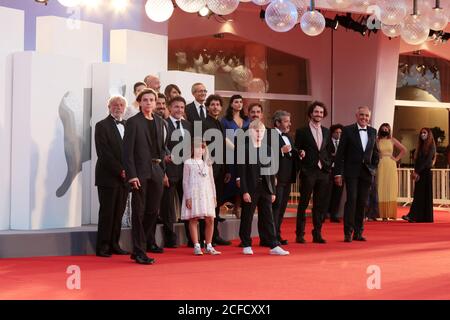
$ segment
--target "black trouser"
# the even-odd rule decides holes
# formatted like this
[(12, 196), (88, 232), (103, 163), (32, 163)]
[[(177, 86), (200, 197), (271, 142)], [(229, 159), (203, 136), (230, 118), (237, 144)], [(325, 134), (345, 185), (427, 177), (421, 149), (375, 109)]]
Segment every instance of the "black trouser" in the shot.
[(153, 165), (152, 170), (152, 178), (140, 182), (142, 186), (137, 190), (132, 190), (132, 233), (134, 249), (133, 250), (136, 255), (145, 254), (148, 245), (152, 245), (156, 244), (155, 239), (156, 225), (161, 199), (163, 192), (163, 171), (159, 165)]
[(344, 234), (348, 236), (352, 235), (353, 232), (358, 235), (362, 235), (364, 228), (364, 211), (369, 194), (369, 190), (371, 185), (371, 176), (357, 177), (355, 178), (345, 177), (347, 196), (344, 212)]
[(272, 204), (272, 208), (274, 220), (276, 231), (277, 240), (281, 242), (281, 226), (287, 206), (291, 189), (291, 183), (283, 183), (279, 182), (276, 187), (276, 201)]
[(329, 187), (329, 173), (326, 172), (318, 168), (314, 168), (305, 173), (301, 173), (300, 200), (297, 210), (296, 233), (296, 237), (304, 237), (306, 221), (306, 212), (312, 193), (313, 195), (313, 203), (312, 214), (314, 230), (313, 228), (313, 234), (320, 235), (322, 226), (322, 218), (327, 208), (327, 201), (328, 197), (327, 194)]
[(163, 224), (164, 242), (165, 245), (175, 245), (177, 241), (176, 233), (174, 231), (174, 224), (176, 221), (176, 208), (175, 203), (177, 200), (181, 206), (183, 194), (182, 180), (178, 181), (169, 181), (169, 187), (164, 187), (163, 196), (162, 195), (160, 216)]
[(335, 176), (331, 175), (330, 182), (330, 199), (329, 203), (328, 212), (330, 214), (330, 218), (337, 219), (339, 214), (339, 210), (343, 189), (343, 185), (339, 186), (334, 183), (334, 177)]
[(243, 202), (241, 214), (239, 235), (243, 246), (248, 247), (252, 245), (251, 233), (252, 227), (253, 216), (256, 208), (258, 208), (258, 212), (260, 213), (262, 225), (265, 234), (268, 236), (267, 243), (272, 249), (280, 244), (279, 243), (276, 237), (275, 225), (273, 220), (271, 194), (266, 190), (262, 181), (258, 184), (257, 189), (254, 193), (250, 194), (252, 202), (250, 203)]
[(124, 186), (114, 187), (106, 187), (98, 186), (98, 194), (100, 206), (99, 212), (99, 216), (96, 248), (97, 252), (110, 252), (111, 250), (120, 248), (119, 243), (121, 228), (122, 218), (125, 210), (128, 193), (128, 191)]

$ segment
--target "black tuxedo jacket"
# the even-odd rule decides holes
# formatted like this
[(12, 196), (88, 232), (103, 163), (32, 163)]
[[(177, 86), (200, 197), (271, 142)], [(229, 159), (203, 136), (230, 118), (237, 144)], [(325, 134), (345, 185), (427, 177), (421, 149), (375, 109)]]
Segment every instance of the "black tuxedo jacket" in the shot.
[(330, 140), (330, 133), (328, 128), (321, 126), (322, 132), (322, 143), (319, 150), (309, 125), (306, 126), (302, 128), (296, 130), (295, 146), (299, 150), (304, 150), (306, 155), (301, 162), (301, 168), (302, 172), (306, 174), (314, 168), (318, 168), (319, 159), (322, 165), (322, 169), (326, 171), (330, 171), (332, 163), (331, 157), (327, 146)]
[[(164, 120), (157, 116), (153, 116), (156, 126), (156, 133), (157, 137), (156, 141), (152, 140), (151, 137), (149, 125), (149, 120), (145, 118), (144, 114), (141, 112), (136, 115), (127, 121), (125, 129), (123, 153), (125, 169), (127, 175), (127, 179), (138, 178), (141, 180), (150, 179), (152, 176), (152, 159), (159, 159), (163, 160), (164, 156), (167, 155), (166, 141), (164, 138)], [(156, 144), (159, 155), (153, 155), (151, 145)], [(164, 171), (164, 160), (160, 163)]]
[[(277, 157), (279, 165), (278, 173), (276, 175), (278, 183), (295, 183), (300, 160), (299, 157), (298, 152), (292, 140), (289, 136), (286, 136), (289, 140), (292, 147), (292, 151), (284, 155), (281, 151), (281, 149), (285, 144), (284, 140), (280, 134), (274, 129), (267, 129), (267, 137), (278, 137), (279, 141), (277, 150), (272, 149), (272, 153), (273, 157)], [(270, 145), (273, 145), (270, 141)], [(269, 141), (272, 139), (268, 139)]]
[[(193, 129), (191, 123), (185, 120), (184, 119), (180, 120), (183, 127), (185, 131), (185, 136), (182, 142), (178, 141), (172, 141), (171, 137), (173, 132), (177, 129), (170, 118), (167, 119), (168, 129), (167, 149), (171, 153), (174, 147), (180, 143), (188, 143), (192, 136), (192, 131)], [(166, 166), (166, 173), (170, 181), (176, 182), (181, 180), (183, 176), (183, 164), (168, 163)], [(190, 155), (185, 155), (188, 156)]]
[(109, 116), (97, 123), (95, 127), (95, 144), (98, 157), (95, 170), (95, 185), (105, 187), (117, 187), (124, 184), (124, 181), (120, 175), (124, 168), (122, 155), (123, 151), (123, 142), (113, 117), (109, 115)]
[(355, 124), (345, 127), (342, 133), (335, 160), (334, 175), (342, 175), (351, 178), (356, 178), (369, 174), (373, 176), (375, 175), (379, 160), (379, 154), (376, 142), (377, 130), (371, 127), (367, 127), (368, 141), (365, 151), (363, 149), (361, 140), (357, 124)]
[[(263, 179), (268, 193), (272, 194), (276, 193), (275, 179), (275, 175), (271, 174), (267, 175), (261, 175), (261, 168), (268, 168), (272, 164), (263, 164), (259, 163), (255, 164), (250, 164), (250, 156), (251, 148), (256, 152), (253, 147), (250, 143), (246, 143), (245, 154), (245, 164), (238, 164), (237, 167), (238, 171), (238, 175), (240, 178), (240, 190), (241, 194), (249, 193), (250, 195), (254, 195), (257, 189), (258, 182), (259, 178)], [(268, 156), (271, 157), (271, 148), (267, 147), (268, 152)]]
[[(202, 128), (203, 136), (208, 129), (216, 129), (222, 132), (222, 138), (223, 148), (222, 152), (223, 158), (218, 157), (213, 151), (210, 156), (214, 156), (216, 160), (212, 165), (213, 169), (214, 177), (219, 177), (224, 174), (228, 172), (228, 168), (226, 165), (226, 151), (225, 134), (224, 129), (220, 121), (214, 118), (209, 115), (208, 114), (206, 120), (203, 121)], [(213, 140), (206, 143), (209, 144), (208, 145), (215, 141)], [(209, 150), (210, 153), (213, 150)]]
[[(202, 120), (197, 110), (194, 102), (190, 103), (191, 104), (186, 105), (185, 114), (186, 112), (186, 120), (187, 120), (192, 123), (195, 121), (202, 121)], [(207, 117), (206, 105), (204, 108), (205, 116)]]

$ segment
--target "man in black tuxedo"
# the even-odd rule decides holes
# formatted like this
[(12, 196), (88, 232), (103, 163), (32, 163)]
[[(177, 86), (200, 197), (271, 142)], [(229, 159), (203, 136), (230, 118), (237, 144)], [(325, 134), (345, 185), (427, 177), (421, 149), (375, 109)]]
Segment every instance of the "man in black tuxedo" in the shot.
[[(212, 166), (216, 191), (217, 206), (216, 207), (216, 218), (214, 221), (214, 225), (213, 244), (222, 245), (231, 245), (231, 242), (222, 238), (219, 233), (218, 226), (220, 215), (220, 208), (223, 204), (223, 195), (224, 185), (230, 181), (231, 175), (227, 172), (226, 159), (225, 133), (222, 124), (218, 119), (223, 107), (223, 99), (218, 95), (210, 95), (206, 100), (205, 105), (207, 109), (207, 116), (202, 125), (202, 133), (205, 138), (205, 133), (210, 129), (215, 129), (222, 133), (221, 137), (222, 141), (222, 152), (211, 150), (211, 157), (214, 161)], [(208, 146), (216, 140), (213, 139), (209, 140), (205, 139)], [(200, 225), (200, 230), (204, 229), (202, 225)], [(203, 236), (201, 230), (201, 239)]]
[[(330, 193), (329, 195), (330, 199), (328, 208), (328, 212), (330, 216), (330, 222), (339, 223), (341, 222), (338, 216), (340, 204), (341, 199), (343, 190), (343, 185), (339, 186), (334, 183), (334, 176), (332, 172), (330, 175), (331, 179), (330, 184)], [(337, 151), (344, 126), (340, 124), (335, 124), (330, 127), (331, 140), (328, 144), (328, 150), (331, 156), (332, 164), (333, 169)], [(327, 219), (324, 215), (323, 220)]]
[(175, 201), (179, 203), (178, 209), (181, 207), (183, 194), (183, 159), (184, 155), (182, 150), (177, 154), (171, 154), (175, 147), (182, 143), (186, 143), (191, 141), (192, 131), (192, 124), (183, 119), (186, 103), (184, 97), (178, 96), (169, 101), (169, 108), (170, 115), (167, 119), (168, 129), (168, 140), (167, 147), (171, 155), (170, 160), (166, 165), (166, 170), (167, 182), (165, 186), (161, 204), (161, 210), (160, 214), (162, 218), (165, 242), (164, 240), (164, 247), (174, 248), (177, 247), (177, 242), (176, 235), (173, 229), (173, 225), (176, 220), (176, 210)]
[(291, 189), (291, 184), (296, 182), (297, 171), (299, 156), (297, 150), (293, 147), (293, 143), (288, 135), (291, 125), (291, 120), (290, 115), (287, 111), (279, 110), (273, 114), (273, 123), (275, 131), (279, 140), (279, 150), (272, 150), (274, 157), (278, 157), (279, 167), (278, 171), (276, 175), (277, 180), (276, 189), (276, 199), (272, 206), (277, 239), (283, 245), (287, 245), (288, 241), (281, 238), (281, 226), (287, 206)]
[(195, 100), (191, 103), (186, 106), (186, 119), (194, 125), (194, 121), (202, 121), (206, 120), (207, 114), (205, 105), (205, 101), (207, 96), (207, 91), (205, 86), (201, 83), (195, 83), (192, 87), (191, 91), (193, 96)]
[(306, 221), (305, 212), (313, 193), (313, 202), (312, 215), (314, 228), (312, 232), (314, 243), (327, 243), (322, 237), (321, 231), (322, 227), (322, 219), (327, 209), (327, 202), (328, 198), (327, 193), (329, 189), (329, 175), (331, 168), (331, 159), (327, 147), (329, 140), (329, 130), (321, 125), (321, 120), (327, 116), (327, 108), (323, 103), (316, 101), (311, 103), (308, 109), (308, 113), (310, 120), (307, 126), (296, 131), (295, 145), (298, 150), (304, 150), (304, 156), (301, 162), (301, 172), (300, 179), (301, 183), (300, 192), (300, 201), (297, 211), (296, 243), (306, 243), (304, 238)]
[(146, 255), (147, 250), (158, 253), (163, 251), (157, 246), (155, 240), (156, 222), (163, 190), (164, 166), (163, 160), (167, 153), (164, 137), (164, 122), (159, 116), (154, 116), (153, 112), (156, 105), (157, 93), (151, 89), (144, 89), (137, 97), (141, 112), (127, 121), (124, 139), (124, 160), (127, 177), (132, 189), (132, 224), (133, 250), (132, 259), (141, 264), (151, 264), (155, 261)]
[(253, 255), (252, 247), (251, 233), (253, 216), (257, 207), (260, 214), (264, 230), (271, 249), (269, 254), (280, 255), (287, 255), (290, 253), (281, 248), (276, 233), (276, 229), (272, 212), (272, 205), (276, 198), (275, 176), (272, 168), (273, 160), (270, 147), (267, 143), (265, 125), (259, 120), (255, 120), (250, 123), (249, 132), (250, 136), (244, 147), (239, 148), (237, 157), (238, 169), (240, 180), (240, 191), (243, 198), (242, 209), (239, 233), (243, 249), (244, 255)]
[(372, 178), (375, 174), (379, 159), (379, 153), (376, 144), (377, 130), (369, 126), (369, 122), (371, 114), (369, 108), (364, 106), (357, 109), (356, 118), (358, 122), (344, 128), (338, 150), (336, 155), (334, 171), (335, 178), (335, 182), (338, 186), (342, 186), (344, 177), (347, 193), (344, 215), (344, 242), (351, 242), (352, 240), (361, 241), (367, 241), (363, 236), (364, 226), (364, 208), (367, 201), (371, 184)]
[(96, 124), (95, 129), (95, 144), (98, 157), (95, 172), (95, 184), (98, 189), (98, 194), (100, 205), (97, 237), (96, 254), (101, 257), (111, 257), (111, 254), (116, 254), (123, 255), (128, 253), (120, 248), (119, 243), (121, 231), (121, 224), (126, 204), (128, 193), (122, 155), (123, 150), (124, 122), (122, 119), (127, 104), (125, 99), (120, 96), (114, 96), (108, 102), (109, 114), (106, 118)]

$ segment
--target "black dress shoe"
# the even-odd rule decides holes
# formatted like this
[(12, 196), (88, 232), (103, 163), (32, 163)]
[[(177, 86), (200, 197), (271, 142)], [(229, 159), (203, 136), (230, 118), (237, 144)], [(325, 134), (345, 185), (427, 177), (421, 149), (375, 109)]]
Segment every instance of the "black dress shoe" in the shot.
[(129, 252), (124, 250), (119, 247), (117, 248), (112, 249), (112, 254), (121, 255), (128, 255), (129, 253)]
[(352, 242), (352, 238), (351, 235), (345, 235), (344, 240), (344, 242)]
[(135, 259), (136, 263), (140, 264), (149, 265), (154, 263), (155, 261), (156, 260), (145, 255), (138, 255), (134, 257), (136, 258)]
[(356, 232), (353, 236), (353, 240), (356, 241), (367, 241), (366, 238), (365, 238), (360, 234), (356, 234)]
[(150, 246), (147, 250), (147, 252), (158, 253), (163, 253), (164, 249), (163, 251), (163, 248), (157, 246), (157, 245), (154, 245)]
[(301, 243), (302, 244), (306, 243), (306, 239), (305, 241), (304, 237), (296, 237), (296, 243)]
[(342, 221), (338, 218), (336, 218), (332, 217), (331, 219), (330, 217), (330, 222), (335, 223), (339, 223)]
[(164, 247), (167, 248), (178, 248), (179, 246), (175, 243), (167, 243), (169, 244), (165, 244)]
[(112, 256), (109, 252), (99, 251), (100, 252), (96, 252), (96, 256), (101, 257), (103, 257), (108, 258)]
[(216, 237), (213, 241), (216, 245), (231, 245), (231, 241), (228, 241), (220, 237)]
[(322, 244), (327, 243), (325, 242), (327, 241), (320, 236), (316, 236), (318, 237), (313, 237), (313, 243), (318, 243)]
[(282, 240), (279, 240), (280, 244), (283, 245), (288, 245), (288, 240), (284, 239), (280, 239)]

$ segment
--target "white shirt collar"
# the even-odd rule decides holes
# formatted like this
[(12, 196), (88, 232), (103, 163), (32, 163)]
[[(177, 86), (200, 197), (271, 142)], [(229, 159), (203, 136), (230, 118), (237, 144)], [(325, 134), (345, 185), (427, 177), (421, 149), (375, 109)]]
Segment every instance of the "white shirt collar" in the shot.
[(357, 123), (358, 130), (361, 129), (367, 129), (368, 127), (369, 126), (363, 127), (362, 127)]

